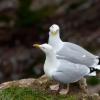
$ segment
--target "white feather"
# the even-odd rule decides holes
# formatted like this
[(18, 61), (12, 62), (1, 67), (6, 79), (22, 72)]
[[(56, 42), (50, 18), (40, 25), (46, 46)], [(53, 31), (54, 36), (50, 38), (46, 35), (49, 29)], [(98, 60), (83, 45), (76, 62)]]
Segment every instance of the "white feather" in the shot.
[(89, 74), (87, 75), (90, 76), (96, 76), (96, 72), (95, 71)]
[(100, 70), (100, 65), (95, 65), (97, 66), (94, 66), (95, 69)]

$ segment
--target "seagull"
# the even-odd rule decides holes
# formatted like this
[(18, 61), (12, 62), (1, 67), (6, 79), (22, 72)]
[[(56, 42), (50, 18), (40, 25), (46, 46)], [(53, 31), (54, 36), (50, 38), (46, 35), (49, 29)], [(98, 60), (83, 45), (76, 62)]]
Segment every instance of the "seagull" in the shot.
[[(56, 53), (54, 48), (50, 45), (45, 43), (46, 44), (38, 45), (40, 44), (35, 44), (32, 46), (40, 48), (44, 53), (45, 53), (46, 57), (44, 65), (44, 70), (45, 74), (49, 77), (48, 78), (56, 81), (63, 84), (67, 84), (76, 82), (82, 78), (82, 77), (87, 76), (91, 73), (91, 70), (88, 66), (80, 64), (76, 64), (64, 59), (57, 59)], [(68, 90), (69, 92), (69, 88), (67, 88)], [(94, 71), (95, 71), (95, 70), (93, 67)]]
[[(80, 64), (85, 65), (89, 67), (91, 67), (99, 70), (100, 69), (100, 65), (98, 65), (99, 61), (99, 56), (96, 56), (86, 50), (80, 46), (73, 43), (67, 42), (63, 42), (60, 37), (60, 29), (58, 25), (54, 24), (50, 27), (49, 35), (48, 44), (49, 44), (55, 49), (57, 58), (60, 59), (64, 59), (76, 64)], [(92, 74), (91, 72), (91, 76), (93, 74), (94, 77), (96, 73), (97, 72), (93, 72)]]
[[(89, 66), (87, 67), (93, 68), (90, 70), (95, 69), (100, 70), (100, 65), (97, 65), (100, 63), (99, 58), (99, 57), (94, 55), (85, 49), (78, 45), (73, 43), (67, 42), (63, 42), (60, 37), (60, 29), (58, 25), (54, 24), (51, 26), (50, 25), (49, 31), (50, 29), (49, 34), (48, 44), (49, 44), (54, 48), (56, 53), (57, 59), (62, 59), (67, 60), (75, 64), (79, 64)], [(85, 92), (87, 92), (87, 86), (86, 79), (83, 77), (79, 82), (80, 88)], [(96, 76), (96, 71), (90, 71), (92, 72), (88, 75), (92, 76)]]

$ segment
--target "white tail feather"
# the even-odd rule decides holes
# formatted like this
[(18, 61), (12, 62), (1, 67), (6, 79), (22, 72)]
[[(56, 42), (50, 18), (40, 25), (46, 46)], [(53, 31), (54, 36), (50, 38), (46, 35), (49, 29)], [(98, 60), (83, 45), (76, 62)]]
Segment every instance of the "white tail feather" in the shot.
[(97, 66), (94, 66), (95, 69), (100, 70), (100, 65), (95, 65)]
[(89, 74), (87, 75), (90, 76), (96, 76), (96, 72), (95, 71)]

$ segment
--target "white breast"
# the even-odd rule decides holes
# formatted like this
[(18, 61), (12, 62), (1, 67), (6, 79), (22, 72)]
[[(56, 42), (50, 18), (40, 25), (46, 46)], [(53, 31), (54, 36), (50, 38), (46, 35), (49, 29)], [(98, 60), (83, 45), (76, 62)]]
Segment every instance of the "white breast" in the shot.
[(46, 62), (44, 65), (44, 71), (47, 76), (51, 79), (52, 79), (53, 72), (54, 74), (56, 70), (57, 71), (59, 65), (57, 63), (53, 64), (52, 62), (48, 63)]

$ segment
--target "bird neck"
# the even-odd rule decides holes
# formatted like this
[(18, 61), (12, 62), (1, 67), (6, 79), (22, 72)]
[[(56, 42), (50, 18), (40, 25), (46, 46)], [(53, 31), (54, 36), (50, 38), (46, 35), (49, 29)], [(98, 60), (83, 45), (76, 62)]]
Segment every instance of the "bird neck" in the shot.
[(51, 52), (46, 54), (46, 61), (49, 62), (51, 63), (49, 64), (57, 62), (56, 53), (51, 51)]
[(50, 52), (52, 53), (46, 54), (46, 58), (44, 66), (44, 71), (47, 76), (52, 79), (52, 75), (54, 72), (55, 70), (56, 72), (56, 68), (57, 68), (59, 63), (56, 57), (55, 53), (54, 53)]
[(60, 38), (60, 34), (58, 33), (54, 36), (50, 34), (49, 35), (49, 39), (48, 43), (52, 46), (54, 46), (52, 47), (56, 50), (54, 51), (58, 51), (61, 47), (63, 43), (61, 39)]

